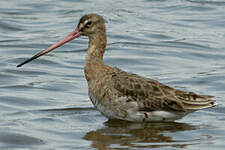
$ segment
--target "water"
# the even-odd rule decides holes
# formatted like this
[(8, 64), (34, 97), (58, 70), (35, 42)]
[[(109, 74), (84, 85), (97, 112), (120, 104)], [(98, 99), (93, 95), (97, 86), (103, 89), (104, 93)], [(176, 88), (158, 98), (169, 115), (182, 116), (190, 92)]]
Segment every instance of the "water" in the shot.
[[(167, 150), (180, 149), (192, 150), (197, 149), (225, 149), (225, 129), (224, 125), (225, 119), (224, 115), (225, 75), (225, 1), (219, 0), (150, 0), (134, 1), (122, 0), (109, 1), (101, 0), (93, 1), (87, 0), (83, 1), (63, 0), (29, 1), (23, 0), (9, 1), (0, 1), (0, 103), (0, 149), (100, 149), (163, 149)], [(16, 68), (16, 65), (70, 33), (76, 26), (80, 17), (85, 14), (94, 12), (102, 15), (106, 21), (108, 40), (107, 52), (105, 54), (105, 63), (118, 67), (126, 71), (135, 73), (158, 80), (173, 87), (203, 94), (214, 95), (219, 105), (215, 108), (203, 110), (193, 113), (182, 119), (171, 123), (153, 123), (143, 124), (120, 122), (110, 122), (97, 111), (93, 107), (88, 97), (86, 81), (84, 77), (83, 69), (88, 39), (84, 37), (77, 39), (58, 49), (20, 68)]]

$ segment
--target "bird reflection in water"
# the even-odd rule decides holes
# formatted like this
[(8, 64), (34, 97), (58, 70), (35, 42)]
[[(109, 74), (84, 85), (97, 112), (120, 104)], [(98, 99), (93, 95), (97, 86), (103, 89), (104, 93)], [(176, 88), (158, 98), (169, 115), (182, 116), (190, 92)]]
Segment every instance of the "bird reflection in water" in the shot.
[(154, 122), (156, 123), (132, 123), (123, 121), (115, 120), (105, 122), (105, 128), (99, 129), (95, 131), (90, 131), (83, 137), (85, 140), (92, 141), (92, 147), (100, 150), (114, 148), (118, 149), (141, 148), (154, 148), (171, 147), (184, 148), (190, 145), (200, 144), (201, 140), (199, 137), (195, 138), (187, 136), (183, 137), (183, 139), (174, 139), (174, 135), (169, 136), (169, 134), (186, 131), (195, 130), (199, 128), (199, 127), (183, 123), (170, 122), (166, 123)]

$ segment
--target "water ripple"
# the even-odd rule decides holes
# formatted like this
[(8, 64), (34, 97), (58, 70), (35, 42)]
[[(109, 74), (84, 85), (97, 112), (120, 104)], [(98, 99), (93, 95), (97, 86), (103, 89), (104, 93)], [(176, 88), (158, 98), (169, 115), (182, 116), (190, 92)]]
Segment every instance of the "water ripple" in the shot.
[[(224, 131), (224, 108), (225, 104), (223, 100), (225, 88), (224, 80), (225, 68), (225, 34), (224, 30), (225, 18), (225, 2), (221, 0), (187, 0), (181, 1), (157, 0), (131, 1), (123, 0), (108, 1), (98, 0), (94, 1), (86, 0), (81, 1), (67, 0), (25, 1), (26, 0), (8, 1), (1, 0), (0, 5), (0, 61), (0, 149), (126, 149), (223, 149), (225, 140)], [(16, 65), (61, 39), (75, 28), (81, 16), (88, 13), (98, 13), (104, 17), (107, 29), (108, 43), (104, 59), (105, 63), (122, 69), (126, 71), (139, 74), (145, 77), (150, 77), (173, 87), (202, 94), (214, 95), (219, 107), (196, 112), (176, 122), (168, 123), (157, 123), (141, 124), (116, 121), (109, 121), (94, 108), (88, 97), (88, 87), (83, 70), (88, 41), (88, 37), (81, 37), (34, 61), (16, 69)]]

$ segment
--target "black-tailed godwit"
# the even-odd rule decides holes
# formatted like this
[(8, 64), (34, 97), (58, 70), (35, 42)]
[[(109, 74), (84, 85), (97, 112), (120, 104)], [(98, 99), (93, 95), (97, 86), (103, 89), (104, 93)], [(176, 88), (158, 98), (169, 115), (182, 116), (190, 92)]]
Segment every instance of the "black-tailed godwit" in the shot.
[(22, 63), (16, 67), (19, 67), (32, 60), (37, 58), (70, 41), (80, 36), (89, 36), (89, 43), (85, 63), (85, 68), (84, 70), (86, 79), (88, 83), (88, 92), (90, 99), (95, 107), (105, 116), (110, 119), (118, 119), (136, 122), (163, 121), (172, 121), (180, 118), (191, 112), (201, 109), (212, 107), (216, 105), (216, 101), (212, 100), (212, 96), (204, 95), (198, 95), (192, 92), (187, 92), (170, 87), (152, 79), (142, 77), (136, 74), (128, 73), (122, 70), (104, 64), (103, 59), (103, 55), (106, 47), (107, 41), (106, 31), (103, 18), (99, 15), (95, 14), (88, 14), (81, 18), (77, 27), (73, 32), (55, 44)]

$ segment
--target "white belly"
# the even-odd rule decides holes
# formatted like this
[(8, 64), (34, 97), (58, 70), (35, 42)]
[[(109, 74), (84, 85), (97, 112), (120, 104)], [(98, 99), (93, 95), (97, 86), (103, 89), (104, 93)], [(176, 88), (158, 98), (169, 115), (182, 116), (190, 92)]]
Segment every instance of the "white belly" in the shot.
[(171, 121), (176, 120), (181, 118), (186, 114), (177, 114), (172, 112), (162, 111), (140, 111), (139, 107), (137, 103), (133, 101), (134, 102), (128, 102), (124, 101), (124, 98), (121, 98), (116, 100), (111, 103), (106, 103), (102, 104), (97, 102), (99, 101), (94, 101), (93, 103), (98, 110), (105, 116), (110, 119), (119, 119), (134, 122), (143, 122), (162, 121)]

